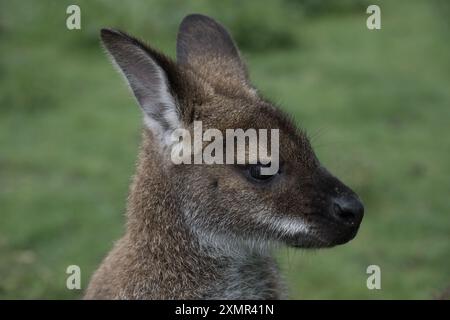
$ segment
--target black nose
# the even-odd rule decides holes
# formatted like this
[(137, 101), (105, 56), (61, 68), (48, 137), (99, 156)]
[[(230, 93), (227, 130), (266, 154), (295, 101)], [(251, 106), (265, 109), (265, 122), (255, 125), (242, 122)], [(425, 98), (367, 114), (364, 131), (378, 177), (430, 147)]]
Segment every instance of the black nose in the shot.
[(341, 196), (333, 200), (332, 208), (332, 212), (336, 219), (346, 224), (351, 225), (359, 225), (363, 217), (364, 213), (364, 207), (360, 200), (357, 199), (357, 197), (348, 195), (350, 196)]

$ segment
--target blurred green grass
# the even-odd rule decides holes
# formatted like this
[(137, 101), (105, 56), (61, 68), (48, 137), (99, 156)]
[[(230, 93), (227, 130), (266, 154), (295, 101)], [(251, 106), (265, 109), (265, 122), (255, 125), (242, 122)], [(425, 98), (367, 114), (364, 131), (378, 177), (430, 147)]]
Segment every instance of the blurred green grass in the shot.
[[(70, 31), (65, 28), (66, 8), (72, 1), (0, 1), (0, 298), (79, 298), (82, 292), (66, 290), (66, 266), (76, 264), (82, 268), (82, 284), (84, 289), (92, 272), (122, 232), (126, 197), (140, 138), (140, 113), (128, 91), (105, 57), (98, 43), (98, 30), (105, 26), (119, 27), (143, 38), (173, 56), (177, 26), (185, 14), (199, 12), (213, 16), (231, 29), (248, 62), (253, 81), (264, 94), (283, 106), (309, 133), (320, 159), (333, 172), (360, 193), (366, 205), (366, 216), (357, 238), (349, 244), (329, 250), (309, 251), (282, 249), (278, 255), (292, 298), (381, 298), (426, 299), (438, 294), (450, 285), (450, 201), (450, 128), (450, 51), (448, 14), (450, 5), (443, 1), (370, 1), (381, 6), (383, 27), (379, 32), (366, 29), (365, 1), (312, 1), (304, 0), (266, 1), (263, 6), (259, 1), (154, 1), (124, 3), (119, 1), (77, 1), (82, 11), (82, 31)], [(380, 265), (382, 273), (382, 290), (366, 289), (366, 267), (371, 264)]]

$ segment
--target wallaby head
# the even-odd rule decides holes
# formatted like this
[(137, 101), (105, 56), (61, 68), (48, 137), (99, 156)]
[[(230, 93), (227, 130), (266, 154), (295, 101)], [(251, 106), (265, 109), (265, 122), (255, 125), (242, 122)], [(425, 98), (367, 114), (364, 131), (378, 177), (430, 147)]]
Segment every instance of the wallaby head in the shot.
[[(92, 278), (85, 298), (157, 298), (280, 298), (283, 290), (275, 263), (271, 257), (268, 244), (279, 243), (297, 247), (328, 247), (347, 242), (355, 236), (363, 216), (363, 206), (355, 193), (328, 172), (317, 159), (305, 133), (297, 128), (276, 106), (259, 95), (250, 82), (245, 65), (230, 35), (220, 24), (203, 15), (189, 15), (182, 22), (178, 33), (176, 62), (123, 32), (105, 29), (101, 33), (102, 42), (113, 62), (124, 76), (143, 112), (144, 124), (143, 140), (136, 173), (130, 192), (127, 210), (127, 229)], [(236, 154), (234, 140), (244, 142), (244, 148), (237, 143)], [(229, 130), (240, 133), (229, 136)], [(270, 142), (260, 143), (265, 136)], [(255, 135), (260, 141), (252, 142)]]
[[(187, 16), (180, 25), (177, 42), (177, 62), (172, 60), (136, 39), (120, 31), (105, 29), (101, 31), (101, 38), (104, 46), (114, 62), (125, 77), (143, 112), (148, 149), (143, 159), (152, 165), (141, 164), (170, 186), (180, 217), (193, 232), (207, 241), (221, 238), (222, 242), (241, 240), (265, 243), (276, 242), (298, 247), (329, 247), (347, 242), (355, 236), (363, 216), (363, 205), (355, 193), (325, 169), (318, 160), (305, 133), (297, 128), (276, 106), (259, 95), (250, 82), (245, 64), (230, 35), (220, 24), (205, 16), (195, 14)], [(279, 160), (278, 171), (269, 175), (262, 175), (260, 170), (268, 164), (174, 164), (170, 157), (175, 144), (171, 136), (175, 129), (184, 128), (193, 133), (195, 121), (201, 121), (203, 130), (213, 128), (223, 132), (228, 128), (255, 129), (279, 129)], [(156, 196), (149, 192), (148, 197)]]

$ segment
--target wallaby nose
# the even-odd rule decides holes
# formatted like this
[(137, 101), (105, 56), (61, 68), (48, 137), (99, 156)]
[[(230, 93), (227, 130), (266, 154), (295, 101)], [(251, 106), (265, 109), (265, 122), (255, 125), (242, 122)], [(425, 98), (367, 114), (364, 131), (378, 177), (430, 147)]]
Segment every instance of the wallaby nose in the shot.
[(361, 201), (357, 197), (350, 195), (342, 196), (338, 197), (333, 200), (332, 211), (336, 219), (346, 224), (351, 225), (359, 225), (363, 217), (364, 213), (364, 207)]

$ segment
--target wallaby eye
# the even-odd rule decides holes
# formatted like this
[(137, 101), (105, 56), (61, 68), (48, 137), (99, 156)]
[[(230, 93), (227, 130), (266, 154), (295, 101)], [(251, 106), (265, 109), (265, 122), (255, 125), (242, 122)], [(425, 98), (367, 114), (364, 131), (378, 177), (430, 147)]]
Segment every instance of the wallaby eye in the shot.
[(248, 174), (252, 179), (263, 182), (268, 181), (273, 178), (273, 177), (279, 173), (279, 171), (276, 173), (272, 175), (265, 175), (261, 173), (261, 169), (264, 167), (270, 167), (271, 165), (270, 163), (266, 164), (261, 164), (257, 163), (259, 164), (254, 164), (248, 165), (247, 170)]

